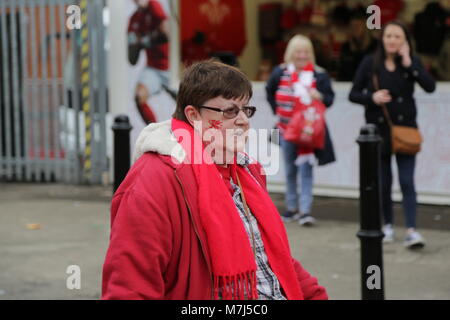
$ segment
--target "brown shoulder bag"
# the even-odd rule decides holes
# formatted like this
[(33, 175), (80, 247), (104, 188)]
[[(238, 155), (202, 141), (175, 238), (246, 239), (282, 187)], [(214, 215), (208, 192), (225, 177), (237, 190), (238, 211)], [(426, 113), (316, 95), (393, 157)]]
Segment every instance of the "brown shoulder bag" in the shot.
[[(394, 125), (389, 115), (386, 104), (381, 104), (381, 106), (383, 113), (390, 128), (391, 134), (391, 139), (392, 153), (397, 154), (402, 154), (413, 155), (418, 153), (421, 149), (421, 145), (423, 141), (422, 135), (418, 129), (413, 127)], [(375, 92), (379, 90), (379, 85), (377, 76), (374, 73), (373, 78)]]

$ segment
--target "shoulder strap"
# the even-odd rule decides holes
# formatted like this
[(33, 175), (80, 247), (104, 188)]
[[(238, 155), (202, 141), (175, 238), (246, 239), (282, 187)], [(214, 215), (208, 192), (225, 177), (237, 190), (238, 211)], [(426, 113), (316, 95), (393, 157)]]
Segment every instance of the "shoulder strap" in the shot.
[[(387, 108), (387, 106), (383, 103), (384, 104), (380, 104), (380, 106), (382, 109), (384, 115), (389, 126), (392, 127), (393, 125), (392, 121), (389, 115)], [(379, 86), (378, 75), (377, 77), (376, 73), (373, 73), (373, 83), (375, 91), (377, 91), (380, 89)]]

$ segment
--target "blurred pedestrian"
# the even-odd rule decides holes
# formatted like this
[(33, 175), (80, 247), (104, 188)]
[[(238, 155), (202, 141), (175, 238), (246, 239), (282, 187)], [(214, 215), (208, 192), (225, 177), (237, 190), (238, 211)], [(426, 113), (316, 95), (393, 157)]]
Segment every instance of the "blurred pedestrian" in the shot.
[[(313, 199), (313, 164), (324, 165), (335, 161), (334, 150), (329, 132), (325, 125), (325, 144), (323, 149), (314, 150), (308, 161), (303, 161), (297, 167), (298, 148), (297, 144), (287, 141), (283, 137), (284, 132), (294, 112), (295, 100), (300, 98), (314, 100), (320, 100), (327, 108), (333, 104), (334, 94), (329, 76), (325, 70), (315, 64), (314, 50), (310, 39), (302, 35), (296, 35), (288, 43), (284, 57), (284, 63), (274, 69), (266, 85), (267, 99), (271, 106), (272, 110), (279, 118), (277, 126), (280, 131), (280, 143), (284, 159), (287, 185), (285, 200), (287, 211), (283, 213), (283, 220), (287, 222), (298, 220), (300, 225), (309, 226), (315, 223), (311, 210)], [(315, 85), (303, 90), (296, 90), (299, 88), (297, 79), (302, 79), (311, 64), (313, 68), (313, 79), (311, 79)], [(298, 187), (301, 183), (300, 198), (298, 194)]]
[[(384, 242), (393, 242), (394, 238), (392, 202), (391, 196), (392, 178), (391, 164), (392, 154), (390, 127), (382, 109), (383, 104), (386, 105), (389, 117), (394, 125), (398, 125), (417, 128), (416, 116), (417, 112), (416, 104), (413, 95), (416, 81), (426, 92), (433, 92), (435, 88), (435, 81), (424, 68), (418, 57), (414, 53), (409, 32), (402, 22), (390, 22), (381, 30), (379, 45), (374, 54), (366, 57), (357, 70), (349, 97), (351, 101), (365, 106), (365, 116), (367, 123), (376, 124), (383, 139), (381, 155), (382, 206), (384, 222)], [(416, 155), (396, 153), (395, 158), (397, 163), (400, 185), (403, 197), (402, 201), (407, 231), (404, 243), (408, 248), (420, 248), (425, 245), (425, 241), (421, 234), (416, 231), (416, 214), (417, 206), (414, 176), (416, 159)]]
[(366, 25), (367, 16), (362, 13), (355, 13), (350, 20), (349, 31), (349, 38), (342, 46), (339, 60), (337, 80), (342, 81), (352, 81), (355, 73), (360, 63), (366, 55), (374, 52), (377, 46), (377, 40), (371, 34)]
[(203, 61), (187, 68), (181, 81), (176, 110), (171, 120), (151, 124), (142, 131), (136, 143), (134, 164), (113, 197), (111, 209), (112, 222), (110, 243), (103, 269), (103, 299), (162, 299), (193, 300), (216, 299), (251, 299), (274, 300), (297, 299), (327, 299), (327, 293), (291, 254), (286, 231), (277, 210), (266, 189), (266, 182), (261, 165), (243, 152), (249, 129), (249, 118), (254, 115), (256, 108), (248, 105), (252, 95), (251, 84), (244, 74), (234, 67), (212, 61)]

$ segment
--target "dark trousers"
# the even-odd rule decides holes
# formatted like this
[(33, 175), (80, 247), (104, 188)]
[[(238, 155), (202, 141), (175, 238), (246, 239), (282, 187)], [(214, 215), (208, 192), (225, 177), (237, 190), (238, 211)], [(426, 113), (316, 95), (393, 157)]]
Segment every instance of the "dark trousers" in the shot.
[[(414, 181), (415, 161), (416, 159), (415, 155), (401, 155), (397, 154), (395, 157), (397, 165), (400, 185), (403, 197), (402, 203), (405, 217), (406, 228), (416, 228), (416, 207), (417, 205)], [(391, 193), (392, 181), (391, 155), (382, 155), (381, 160), (381, 165), (382, 205), (383, 215), (385, 224), (393, 224), (393, 214)]]

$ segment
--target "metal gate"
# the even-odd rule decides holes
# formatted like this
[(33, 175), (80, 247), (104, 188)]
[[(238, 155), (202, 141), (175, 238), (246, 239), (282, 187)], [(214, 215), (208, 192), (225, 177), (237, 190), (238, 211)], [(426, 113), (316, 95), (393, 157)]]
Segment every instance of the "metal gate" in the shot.
[(103, 21), (104, 0), (0, 0), (0, 179), (6, 181), (50, 181), (97, 184), (101, 182), (109, 170), (107, 151), (107, 98), (106, 75), (105, 29)]

